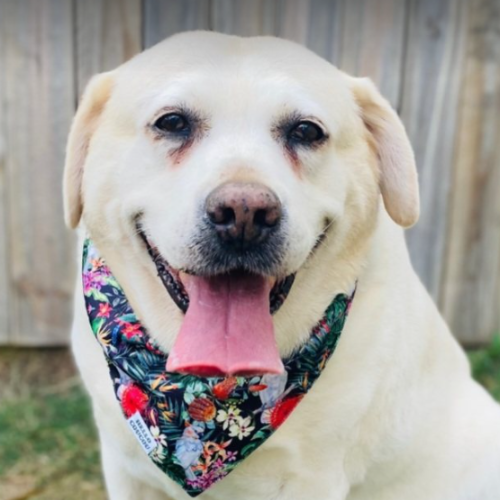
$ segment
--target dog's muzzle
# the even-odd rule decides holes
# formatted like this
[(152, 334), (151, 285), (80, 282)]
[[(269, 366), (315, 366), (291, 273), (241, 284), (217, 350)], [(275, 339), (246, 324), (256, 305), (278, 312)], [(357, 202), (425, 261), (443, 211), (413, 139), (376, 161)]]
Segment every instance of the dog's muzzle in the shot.
[(285, 237), (284, 232), (285, 212), (276, 194), (268, 188), (258, 183), (243, 183), (231, 182), (219, 186), (208, 195), (200, 219), (199, 229), (191, 247), (194, 255), (193, 271), (202, 275), (212, 275), (240, 270), (261, 275), (278, 276), (285, 252)]
[(281, 204), (276, 194), (262, 185), (253, 183), (229, 183), (222, 185), (210, 193), (204, 204), (201, 230), (197, 230), (197, 239), (189, 244), (189, 268), (173, 269), (138, 222), (137, 227), (162, 281), (171, 297), (185, 314), (174, 345), (171, 349), (167, 369), (171, 371), (201, 375), (282, 373), (283, 369), (274, 334), (273, 313), (277, 311), (286, 299), (294, 280), (294, 275), (278, 273), (283, 262), (283, 213)]

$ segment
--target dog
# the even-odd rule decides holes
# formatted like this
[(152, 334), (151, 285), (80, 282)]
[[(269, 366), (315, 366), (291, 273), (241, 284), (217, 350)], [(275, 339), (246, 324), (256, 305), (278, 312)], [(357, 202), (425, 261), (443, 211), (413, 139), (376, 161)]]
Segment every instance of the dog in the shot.
[[(168, 353), (171, 371), (204, 374), (279, 373), (281, 361), (304, 343), (335, 295), (357, 288), (339, 344), (317, 381), (279, 430), (232, 472), (200, 496), (208, 500), (500, 500), (500, 408), (471, 377), (469, 363), (410, 264), (403, 231), (417, 222), (419, 214), (418, 178), (412, 148), (399, 117), (369, 79), (349, 76), (300, 45), (272, 37), (243, 38), (207, 32), (177, 34), (112, 71), (94, 76), (85, 91), (69, 134), (64, 180), (65, 219), (72, 229), (81, 224), (80, 246), (87, 235), (94, 242), (152, 337)], [(114, 393), (104, 356), (90, 329), (80, 278), (77, 283), (72, 341), (74, 356), (92, 401), (100, 439), (105, 480), (110, 500), (182, 500), (190, 497), (150, 461), (127, 426)], [(194, 302), (210, 296), (210, 280), (239, 281), (239, 297), (223, 296), (215, 314), (199, 313), (207, 332), (195, 334), (188, 350), (178, 337), (192, 335), (183, 322), (189, 318), (172, 292), (172, 283)], [(240, 318), (225, 318), (227, 329), (248, 325), (246, 349), (237, 360), (210, 350), (220, 334), (211, 323), (229, 307), (225, 301), (239, 307)], [(276, 285), (294, 279), (286, 298), (262, 332), (256, 326)], [(266, 305), (245, 307), (252, 281)], [(170, 286), (159, 279), (156, 258), (169, 268)], [(184, 431), (183, 439), (196, 441), (203, 428)]]

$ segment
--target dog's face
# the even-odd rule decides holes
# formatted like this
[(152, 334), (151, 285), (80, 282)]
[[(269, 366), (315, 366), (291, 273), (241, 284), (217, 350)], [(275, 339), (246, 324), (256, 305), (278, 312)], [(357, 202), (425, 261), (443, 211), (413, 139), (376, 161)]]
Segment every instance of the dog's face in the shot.
[[(70, 226), (76, 226), (82, 212), (86, 228), (120, 278), (127, 282), (126, 274), (138, 276), (133, 285), (148, 294), (162, 282), (170, 294), (162, 297), (171, 312), (173, 302), (186, 315), (169, 360), (171, 369), (199, 373), (230, 373), (279, 372), (281, 367), (274, 340), (272, 315), (284, 304), (297, 273), (306, 273), (309, 261), (321, 250), (331, 260), (368, 240), (374, 227), (381, 191), (387, 211), (401, 226), (413, 225), (419, 213), (415, 168), (410, 146), (397, 116), (368, 81), (349, 77), (300, 46), (273, 38), (242, 39), (207, 33), (192, 33), (174, 37), (142, 54), (112, 73), (95, 76), (84, 96), (70, 136), (65, 183), (66, 214)], [(159, 300), (140, 306), (146, 324), (149, 316), (161, 316)], [(234, 359), (218, 359), (213, 350), (228, 351), (227, 337), (236, 337)], [(212, 346), (203, 354), (188, 355), (201, 342)], [(244, 352), (256, 348), (252, 356)]]

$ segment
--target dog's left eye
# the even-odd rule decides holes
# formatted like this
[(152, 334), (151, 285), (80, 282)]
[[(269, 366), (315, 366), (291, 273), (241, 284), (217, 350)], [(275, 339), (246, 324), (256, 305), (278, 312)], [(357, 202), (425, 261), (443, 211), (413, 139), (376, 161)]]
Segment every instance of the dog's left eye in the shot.
[(287, 137), (290, 141), (307, 145), (311, 145), (317, 143), (321, 141), (325, 138), (325, 134), (321, 127), (315, 123), (310, 121), (305, 120), (299, 122), (290, 128), (288, 132)]
[(191, 127), (189, 121), (187, 117), (179, 113), (169, 113), (164, 115), (157, 119), (154, 125), (158, 130), (172, 134), (183, 135), (188, 135), (191, 131)]

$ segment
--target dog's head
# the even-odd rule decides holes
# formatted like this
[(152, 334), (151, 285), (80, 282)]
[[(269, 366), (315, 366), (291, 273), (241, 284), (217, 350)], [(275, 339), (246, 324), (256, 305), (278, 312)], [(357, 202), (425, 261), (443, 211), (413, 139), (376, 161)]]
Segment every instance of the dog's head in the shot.
[[(279, 308), (286, 310), (288, 293), (296, 296), (294, 308), (303, 297), (295, 288), (312, 289), (337, 261), (349, 261), (369, 241), (379, 209), (380, 192), (387, 212), (398, 225), (408, 227), (417, 220), (419, 208), (417, 178), (411, 147), (399, 118), (369, 80), (349, 77), (299, 45), (273, 38), (241, 38), (198, 32), (178, 35), (150, 49), (114, 71), (96, 76), (89, 84), (75, 118), (69, 140), (65, 178), (66, 222), (73, 228), (83, 215), (85, 226), (148, 327), (162, 337), (168, 348), (174, 346), (169, 361), (171, 369), (199, 373), (233, 373), (278, 372), (282, 369), (273, 332), (277, 317), (291, 317), (291, 310), (272, 316)], [(303, 332), (288, 337), (279, 331), (278, 346), (296, 347)], [(325, 285), (316, 292), (321, 296), (330, 293)]]

